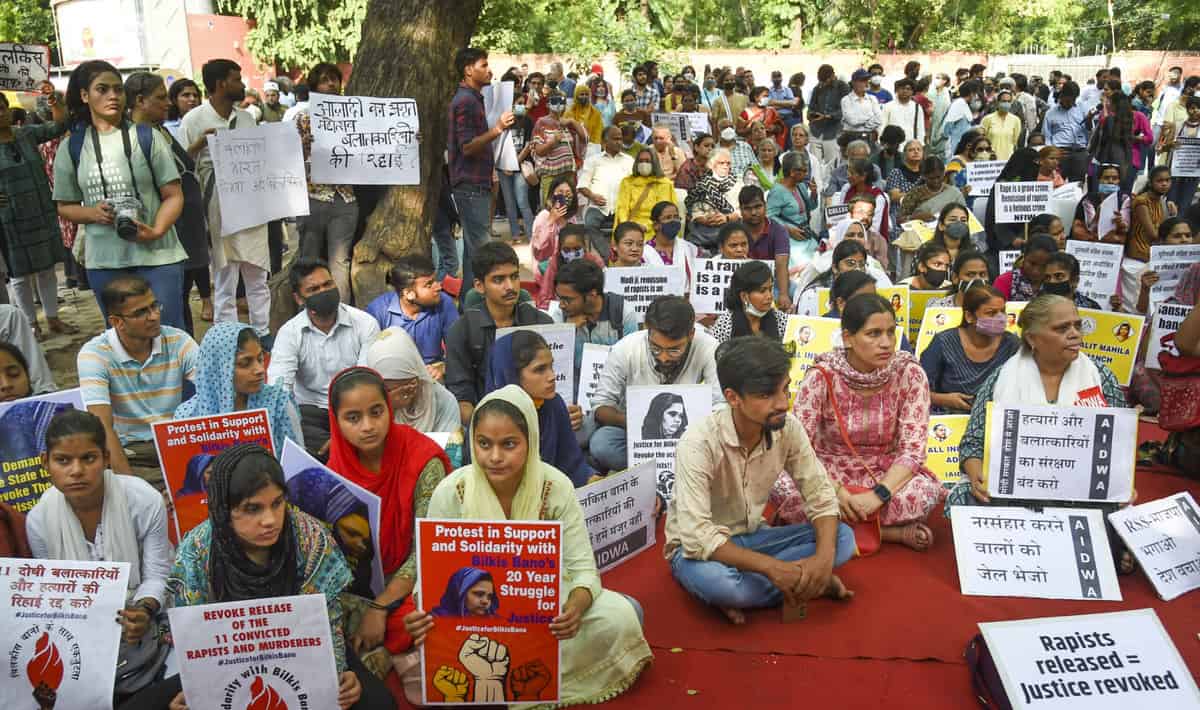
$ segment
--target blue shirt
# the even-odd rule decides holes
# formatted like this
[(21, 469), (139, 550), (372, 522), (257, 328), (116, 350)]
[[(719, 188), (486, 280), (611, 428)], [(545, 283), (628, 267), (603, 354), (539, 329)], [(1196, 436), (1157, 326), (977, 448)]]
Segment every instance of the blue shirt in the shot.
[(444, 361), (443, 341), (450, 328), (460, 316), (452, 299), (445, 293), (441, 292), (439, 304), (431, 308), (422, 308), (415, 319), (408, 317), (401, 308), (398, 294), (393, 290), (374, 299), (368, 306), (366, 310), (379, 324), (381, 330), (391, 327), (399, 327), (405, 330), (413, 339), (426, 364)]
[[(795, 96), (789, 86), (783, 86), (776, 88), (773, 86), (769, 88), (769, 98), (773, 101), (795, 101)], [(790, 109), (775, 108), (782, 118), (790, 118), (794, 112)]]
[(885, 89), (882, 88), (877, 91), (868, 90), (866, 93), (875, 97), (881, 106), (893, 100), (893, 97), (891, 93)]
[(1081, 108), (1076, 105), (1067, 110), (1056, 104), (1047, 111), (1043, 123), (1042, 131), (1048, 144), (1060, 148), (1085, 148), (1088, 144), (1088, 134), (1084, 126), (1085, 114)]

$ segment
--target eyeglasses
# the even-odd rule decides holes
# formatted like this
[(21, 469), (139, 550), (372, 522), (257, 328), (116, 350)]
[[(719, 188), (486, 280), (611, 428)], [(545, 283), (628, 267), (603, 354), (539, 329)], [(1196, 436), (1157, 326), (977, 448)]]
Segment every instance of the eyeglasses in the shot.
[(112, 314), (127, 320), (143, 320), (153, 313), (160, 313), (163, 307), (162, 303), (157, 300), (146, 306), (128, 314)]
[(650, 353), (654, 358), (664, 354), (668, 355), (669, 357), (676, 358), (681, 357), (686, 351), (688, 347), (677, 347), (663, 348), (647, 340)]

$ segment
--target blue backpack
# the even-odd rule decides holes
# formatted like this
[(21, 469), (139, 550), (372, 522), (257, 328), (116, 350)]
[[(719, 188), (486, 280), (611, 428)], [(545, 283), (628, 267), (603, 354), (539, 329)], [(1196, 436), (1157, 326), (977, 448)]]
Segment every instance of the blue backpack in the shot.
[[(157, 189), (157, 181), (152, 162), (153, 128), (145, 124), (132, 124), (135, 129), (137, 140), (151, 174), (153, 186)], [(85, 123), (78, 123), (72, 127), (68, 142), (68, 151), (77, 172), (84, 141), (91, 126)], [(129, 165), (131, 180), (136, 191), (136, 177), (133, 171), (130, 142), (125, 140), (125, 154)], [(130, 124), (127, 122), (122, 125), (121, 130), (127, 136)]]

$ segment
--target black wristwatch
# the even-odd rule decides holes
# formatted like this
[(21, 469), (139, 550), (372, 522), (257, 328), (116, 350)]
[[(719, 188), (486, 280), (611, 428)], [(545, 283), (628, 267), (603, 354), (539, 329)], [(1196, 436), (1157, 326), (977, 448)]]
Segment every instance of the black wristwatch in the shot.
[(887, 504), (892, 499), (892, 492), (880, 482), (873, 487), (873, 491), (882, 502), (883, 504)]

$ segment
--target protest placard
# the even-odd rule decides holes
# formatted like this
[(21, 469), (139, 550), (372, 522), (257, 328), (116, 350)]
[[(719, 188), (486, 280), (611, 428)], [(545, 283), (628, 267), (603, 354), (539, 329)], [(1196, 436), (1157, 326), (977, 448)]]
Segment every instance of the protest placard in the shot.
[(1155, 710), (1193, 710), (1200, 706), (1200, 689), (1152, 608), (1118, 612), (983, 623), (978, 624), (1013, 710), (1127, 710), (1146, 707)]
[(426, 704), (503, 704), (509, 702), (555, 703), (560, 697), (560, 647), (548, 625), (559, 614), (561, 602), (561, 523), (417, 519), (419, 602), (422, 610), (431, 613), (436, 619), (421, 648), (423, 697)]
[(41, 455), (44, 450), (45, 434), (50, 422), (57, 413), (73, 408), (85, 410), (79, 388), (33, 396), (0, 405), (0, 501), (25, 514), (36, 505), (43, 492), (53, 484), (43, 465)]
[(1151, 327), (1146, 350), (1144, 366), (1149, 369), (1160, 369), (1158, 354), (1165, 351), (1178, 356), (1178, 350), (1174, 343), (1175, 334), (1186, 317), (1193, 309), (1193, 305), (1187, 305), (1164, 302), (1159, 304), (1154, 316), (1151, 320)]
[[(515, 87), (512, 81), (493, 82), (482, 87), (481, 91), (484, 101), (487, 126), (496, 126), (502, 114), (512, 110)], [(517, 159), (517, 151), (514, 145), (513, 131), (521, 131), (518, 123), (511, 128), (502, 132), (499, 138), (492, 141), (493, 156), (497, 170), (515, 171), (520, 169)]]
[(686, 117), (689, 127), (690, 135), (694, 141), (695, 135), (702, 134), (712, 136), (713, 132), (711, 126), (708, 114), (700, 112), (692, 113), (680, 113), (679, 115)]
[(1019, 336), (1021, 331), (1018, 324), (1020, 315), (1028, 301), (1008, 301), (1005, 306), (1005, 312), (1007, 321), (1006, 330)]
[(774, 271), (774, 263), (765, 260), (735, 259), (696, 259), (695, 264), (695, 273), (692, 280), (690, 302), (697, 314), (718, 314), (726, 311), (723, 298), (734, 272), (744, 264), (757, 260), (768, 267), (773, 275)]
[(386, 581), (382, 567), (380, 537), (380, 520), (381, 502), (379, 496), (350, 481), (325, 466), (289, 438), (280, 457), (290, 503), (328, 526), (353, 575), (352, 583), (346, 591), (365, 598), (373, 598), (382, 593)]
[(1115, 244), (1074, 240), (1068, 240), (1066, 250), (1078, 259), (1080, 266), (1080, 279), (1077, 287), (1078, 291), (1095, 300), (1104, 308), (1109, 308), (1109, 297), (1116, 293), (1120, 275), (1120, 271), (1124, 250), (1124, 244)]
[(1104, 363), (1111, 371), (1121, 385), (1128, 386), (1131, 381), (1146, 317), (1116, 312), (1100, 311), (1081, 307), (1078, 311), (1082, 322), (1082, 340), (1081, 355), (1087, 355)]
[(656, 465), (656, 480), (660, 487), (669, 491), (673, 489), (676, 446), (690, 424), (700, 422), (711, 412), (713, 399), (713, 384), (696, 385), (632, 386), (627, 388), (627, 466), (631, 469), (644, 462), (654, 461)]
[(943, 331), (958, 327), (961, 323), (962, 317), (962, 309), (958, 307), (932, 307), (925, 310), (916, 341), (915, 354), (918, 358), (930, 345), (934, 336)]
[(908, 324), (908, 338), (910, 342), (916, 342), (924, 314), (929, 302), (947, 296), (947, 290), (910, 290), (909, 296), (910, 302)]
[(556, 391), (567, 404), (575, 404), (574, 374), (575, 342), (576, 325), (569, 323), (555, 323), (553, 324), (529, 325), (501, 328), (496, 330), (496, 339), (500, 338), (520, 330), (535, 332), (542, 336), (549, 347), (552, 357), (556, 383)]
[(791, 354), (790, 387), (794, 394), (818, 354), (829, 352), (842, 345), (840, 319), (809, 316), (788, 315), (783, 342)]
[(1128, 502), (1132, 496), (1137, 434), (1137, 413), (1134, 409), (1083, 406), (1100, 392), (1098, 387), (1076, 393), (1061, 392), (1059, 400), (1075, 402), (1075, 406), (1063, 407), (992, 402), (987, 404), (986, 437), (983, 466), (987, 491), (991, 497), (1040, 500)]
[(1050, 201), (1053, 188), (1052, 183), (1033, 181), (1031, 182), (1003, 182), (994, 184), (992, 189), (996, 192), (995, 213), (995, 223), (1002, 224), (1026, 223), (1034, 217), (1046, 211)]
[(420, 146), (417, 138), (420, 128), (417, 104), (413, 98), (400, 98), (329, 95), (313, 92), (311, 96), (310, 118), (312, 135), (311, 162), (312, 180), (317, 183), (351, 185), (418, 185), (420, 181)]
[(1020, 250), (1001, 250), (999, 253), (999, 269), (1001, 274), (1012, 271), (1018, 258), (1020, 257)]
[(1051, 192), (1051, 198), (1046, 208), (1046, 212), (1058, 217), (1064, 226), (1069, 230), (1073, 222), (1077, 207), (1083, 196), (1083, 192), (1079, 183), (1069, 182)]
[(849, 218), (849, 204), (831, 204), (825, 207), (825, 218), (826, 228), (831, 230)]
[(1158, 275), (1158, 281), (1150, 287), (1150, 304), (1151, 310), (1158, 303), (1174, 295), (1177, 284), (1194, 263), (1200, 262), (1200, 243), (1191, 245), (1151, 245), (1150, 250), (1150, 260), (1147, 267)]
[(990, 195), (993, 184), (1005, 165), (1007, 161), (996, 160), (992, 161), (974, 161), (966, 164), (966, 180), (971, 189), (971, 197), (986, 196)]
[(642, 322), (651, 301), (662, 295), (672, 295), (685, 296), (687, 275), (683, 266), (642, 266), (640, 267), (612, 267), (605, 269), (605, 292), (621, 295), (626, 304), (634, 307), (638, 323)]
[(597, 391), (604, 365), (611, 350), (611, 346), (600, 345), (591, 343), (584, 343), (581, 359), (581, 381), (578, 393), (578, 403), (585, 414), (592, 410), (591, 398)]
[(654, 545), (656, 522), (654, 516), (656, 500), (656, 464), (652, 461), (646, 461), (621, 473), (616, 473), (576, 490), (582, 509), (598, 570), (602, 572), (609, 570)]
[(206, 137), (212, 159), (220, 210), (222, 235), (228, 235), (278, 219), (309, 215), (307, 185), (299, 132), (292, 122), (276, 122), (219, 131)]
[(961, 481), (963, 477), (959, 463), (959, 446), (969, 421), (969, 415), (935, 415), (930, 417), (927, 439), (927, 452), (926, 465), (944, 485), (951, 486)]
[(122, 627), (112, 621), (125, 606), (129, 571), (129, 563), (0, 558), (0, 585), (8, 601), (0, 609), (0, 628), (4, 639), (5, 671), (0, 677), (0, 704), (7, 708), (49, 708), (102, 710), (112, 708), (115, 671)]
[(960, 507), (951, 518), (954, 544), (961, 590), (966, 595), (1088, 600), (1122, 600), (1102, 512), (1096, 509), (1076, 508), (1046, 508), (1040, 511), (1019, 507)]
[(1171, 154), (1171, 177), (1176, 178), (1195, 178), (1200, 177), (1200, 138), (1176, 137), (1175, 146)]
[(37, 91), (42, 83), (48, 80), (50, 64), (49, 47), (44, 45), (0, 43), (0, 90), (8, 91), (31, 92)]
[(1175, 495), (1122, 509), (1109, 514), (1109, 520), (1133, 555), (1161, 598), (1168, 601), (1200, 587), (1200, 510), (1191, 494), (1185, 491)]
[(338, 707), (338, 678), (326, 598), (319, 593), (231, 602), (173, 607), (168, 611), (183, 690), (189, 708), (240, 708), (271, 710)]
[(682, 113), (653, 113), (651, 117), (651, 125), (656, 126), (663, 124), (668, 126), (673, 138), (675, 146), (683, 150), (687, 155), (691, 156), (691, 121)]
[(451, 432), (426, 432), (425, 435), (427, 436), (440, 446), (444, 451), (449, 444), (450, 439), (453, 433)]
[(152, 425), (155, 446), (173, 511), (169, 533), (172, 542), (176, 543), (193, 528), (208, 518), (207, 495), (206, 489), (209, 467), (218, 453), (237, 443), (258, 444), (274, 454), (269, 418), (266, 409), (254, 409), (227, 414), (161, 421)]
[[(876, 293), (891, 302), (896, 319), (897, 327), (901, 329), (903, 333), (907, 333), (909, 318), (909, 287), (905, 285), (895, 285), (886, 287), (876, 287)], [(827, 313), (830, 309), (830, 288), (817, 288), (817, 299), (818, 313)]]

